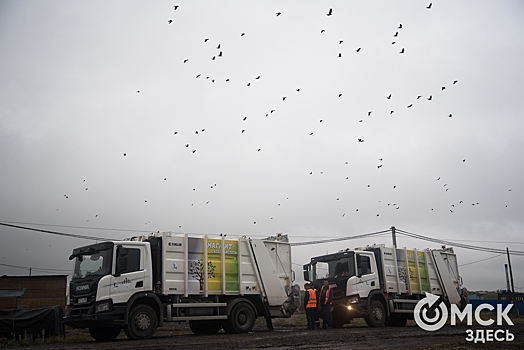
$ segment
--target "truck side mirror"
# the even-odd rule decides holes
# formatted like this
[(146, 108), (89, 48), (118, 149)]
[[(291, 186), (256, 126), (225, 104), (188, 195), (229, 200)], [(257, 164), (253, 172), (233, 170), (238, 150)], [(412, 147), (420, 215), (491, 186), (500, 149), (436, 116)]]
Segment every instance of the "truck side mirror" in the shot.
[(310, 280), (310, 276), (309, 269), (310, 265), (303, 265), (303, 276), (305, 281), (312, 281)]

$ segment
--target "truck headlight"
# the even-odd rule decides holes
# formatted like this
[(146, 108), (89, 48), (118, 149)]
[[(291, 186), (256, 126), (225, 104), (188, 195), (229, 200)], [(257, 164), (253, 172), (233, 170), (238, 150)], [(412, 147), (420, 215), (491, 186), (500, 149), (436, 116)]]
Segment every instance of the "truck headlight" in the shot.
[(359, 297), (357, 296), (353, 296), (349, 298), (348, 299), (348, 304), (353, 304), (359, 302)]
[(107, 311), (111, 311), (111, 303), (109, 302), (105, 302), (103, 303), (102, 303), (95, 305), (95, 313), (97, 313)]

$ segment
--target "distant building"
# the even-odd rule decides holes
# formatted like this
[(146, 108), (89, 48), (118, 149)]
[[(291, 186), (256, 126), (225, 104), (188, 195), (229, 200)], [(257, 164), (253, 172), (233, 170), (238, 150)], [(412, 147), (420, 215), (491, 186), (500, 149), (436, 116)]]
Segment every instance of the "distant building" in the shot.
[(66, 299), (67, 275), (58, 275), (18, 276), (4, 276), (0, 276), (0, 310), (23, 309), (31, 309), (59, 305), (65, 311)]

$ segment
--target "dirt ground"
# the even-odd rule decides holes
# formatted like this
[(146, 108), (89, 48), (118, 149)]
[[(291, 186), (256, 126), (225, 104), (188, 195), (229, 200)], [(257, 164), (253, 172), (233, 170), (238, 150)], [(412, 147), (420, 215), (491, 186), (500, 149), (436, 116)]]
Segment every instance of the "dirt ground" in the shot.
[(124, 349), (184, 349), (199, 350), (222, 349), (252, 349), (256, 348), (279, 349), (356, 349), (362, 350), (373, 349), (408, 349), (412, 350), (443, 349), (524, 349), (524, 322), (517, 323), (513, 326), (504, 326), (500, 329), (508, 329), (516, 338), (511, 342), (491, 342), (476, 344), (466, 341), (466, 329), (486, 329), (479, 326), (468, 327), (464, 325), (452, 326), (447, 325), (437, 332), (426, 332), (410, 321), (406, 327), (398, 328), (389, 327), (379, 328), (368, 328), (364, 323), (357, 320), (352, 324), (340, 329), (320, 330), (305, 330), (303, 315), (297, 315), (290, 319), (274, 321), (275, 331), (268, 331), (265, 327), (265, 322), (262, 318), (258, 320), (253, 332), (246, 334), (227, 334), (222, 330), (216, 335), (193, 335), (186, 323), (166, 323), (164, 327), (158, 329), (154, 337), (145, 341), (128, 340), (122, 332), (116, 340), (112, 342), (101, 343), (93, 341), (86, 330), (67, 330), (67, 337), (74, 342), (28, 346), (32, 349), (70, 349), (74, 350), (105, 349), (119, 350)]

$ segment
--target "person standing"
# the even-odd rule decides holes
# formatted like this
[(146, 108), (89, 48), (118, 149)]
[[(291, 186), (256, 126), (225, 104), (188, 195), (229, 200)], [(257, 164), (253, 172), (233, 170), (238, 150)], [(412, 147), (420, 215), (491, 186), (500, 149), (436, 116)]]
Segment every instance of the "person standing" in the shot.
[(319, 292), (316, 288), (313, 283), (310, 283), (310, 286), (315, 292), (317, 303), (317, 308), (314, 310), (315, 326), (316, 329), (320, 329), (321, 327), (319, 315), (319, 310), (320, 306), (319, 299)]
[(311, 287), (309, 283), (304, 284), (305, 291), (304, 296), (304, 304), (306, 313), (307, 325), (307, 329), (315, 330), (315, 311), (317, 308), (317, 298), (316, 293)]
[(328, 280), (324, 280), (323, 285), (320, 292), (320, 303), (322, 311), (323, 325), (322, 329), (328, 329), (332, 328), (332, 318), (331, 309), (333, 297), (331, 288)]

